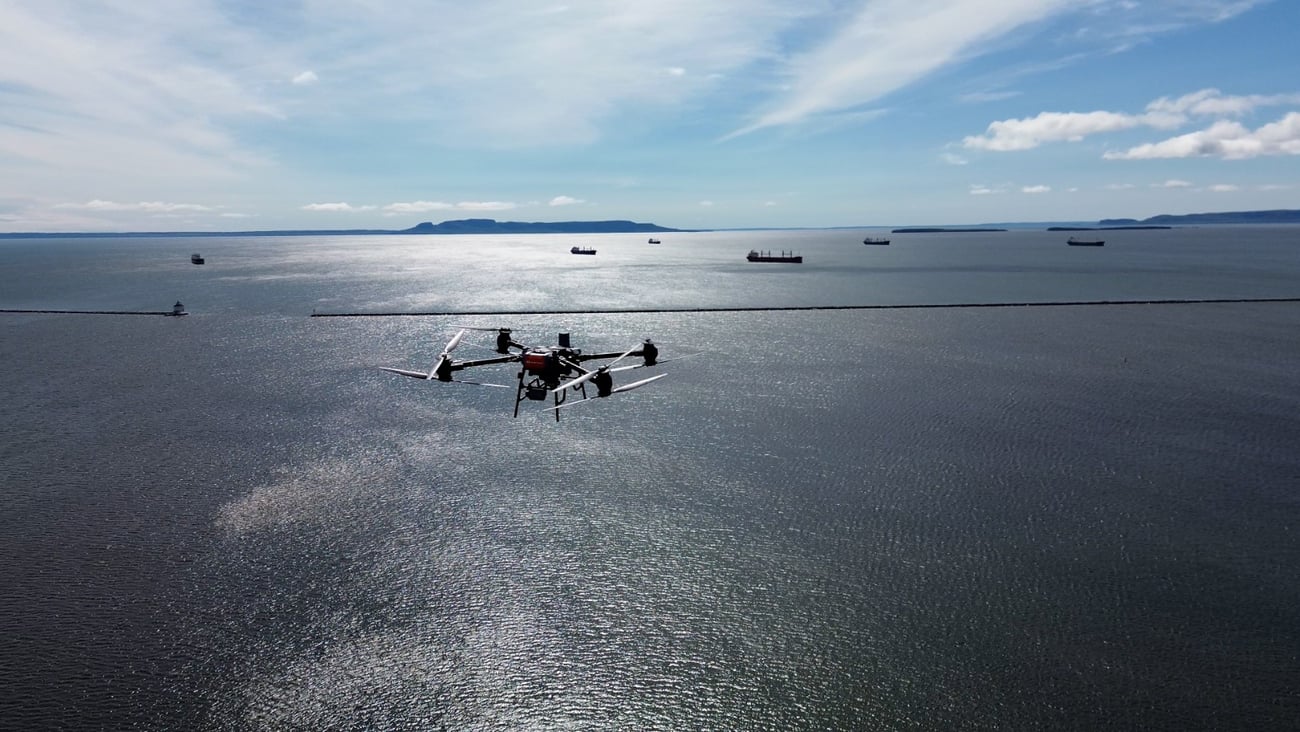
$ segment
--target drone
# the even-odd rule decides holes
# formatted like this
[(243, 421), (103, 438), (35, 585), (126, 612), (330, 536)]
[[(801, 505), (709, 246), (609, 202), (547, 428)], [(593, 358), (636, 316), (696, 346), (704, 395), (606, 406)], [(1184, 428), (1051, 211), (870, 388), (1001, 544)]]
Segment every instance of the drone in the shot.
[[(674, 359), (660, 360), (657, 346), (649, 338), (623, 352), (586, 353), (573, 347), (569, 333), (558, 333), (558, 346), (530, 346), (514, 341), (511, 328), (489, 328), (462, 326), (448, 342), (428, 372), (383, 366), (380, 370), (417, 379), (508, 389), (507, 385), (453, 378), (456, 372), (475, 367), (518, 362), (519, 367), (514, 416), (518, 417), (520, 404), (526, 400), (539, 401), (553, 400), (553, 406), (547, 407), (559, 422), (561, 408), (583, 403), (588, 399), (587, 384), (595, 387), (595, 398), (602, 398), (640, 388), (666, 376), (661, 374), (618, 386), (614, 385), (613, 373), (652, 366)], [(484, 358), (456, 361), (451, 356), (469, 331), (496, 332), (495, 352), (502, 355)], [(606, 359), (609, 363), (592, 368), (582, 364)], [(616, 366), (627, 358), (640, 358), (640, 363)], [(581, 394), (581, 399), (567, 401), (568, 397)]]

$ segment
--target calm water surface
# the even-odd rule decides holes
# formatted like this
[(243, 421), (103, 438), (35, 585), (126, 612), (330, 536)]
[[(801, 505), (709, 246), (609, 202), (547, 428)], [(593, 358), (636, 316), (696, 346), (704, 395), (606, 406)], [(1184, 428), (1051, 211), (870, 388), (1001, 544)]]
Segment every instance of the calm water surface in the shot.
[[(1247, 227), (1119, 233), (1101, 249), (1068, 248), (1059, 234), (909, 235), (886, 247), (862, 247), (863, 231), (664, 234), (656, 247), (639, 236), (0, 241), (0, 308), (159, 310), (184, 300), (189, 318), (3, 314), (0, 325), (0, 729), (1084, 729), (1288, 729), (1300, 722), (1300, 386), (1300, 304), (1279, 303), (990, 309), (349, 318), (305, 318), (311, 312), (789, 306), (1170, 298), (1300, 297), (1300, 229)], [(669, 376), (647, 388), (566, 411), (560, 424), (528, 402), (513, 420), (511, 392), (400, 379), (374, 366), (426, 367), (458, 325), (512, 326), (518, 339), (549, 344), (563, 330), (582, 348), (619, 351), (651, 335), (666, 355), (704, 352), (661, 368)], [(804, 266), (747, 264), (748, 248), (798, 250)], [(474, 375), (509, 384), (514, 371), (499, 366)], [(462, 345), (466, 358), (485, 353), (486, 337)], [(598, 247), (596, 258), (568, 255), (573, 243)]]

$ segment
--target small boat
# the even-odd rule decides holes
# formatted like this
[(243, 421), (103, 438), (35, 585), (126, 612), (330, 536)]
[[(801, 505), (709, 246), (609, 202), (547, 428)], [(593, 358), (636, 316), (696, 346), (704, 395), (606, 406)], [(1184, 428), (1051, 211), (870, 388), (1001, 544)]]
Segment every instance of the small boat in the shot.
[(791, 263), (802, 263), (803, 259), (802, 255), (796, 255), (792, 252), (787, 253), (783, 251), (778, 255), (774, 255), (769, 252), (762, 252), (755, 250), (751, 250), (747, 255), (747, 260), (751, 262), (768, 262)]
[(573, 246), (570, 251), (573, 254), (590, 255), (594, 255), (597, 253), (595, 248)]
[(890, 239), (880, 238), (876, 238), (868, 237), (863, 240), (863, 245), (890, 245)]
[(1070, 237), (1067, 241), (1069, 246), (1092, 246), (1099, 247), (1104, 245), (1104, 240), (1086, 240), (1078, 239), (1074, 237)]
[(654, 238), (650, 238), (648, 241), (649, 244), (657, 244), (661, 243), (660, 240)]
[(189, 314), (184, 308), (183, 304), (178, 300), (173, 307), (172, 311), (166, 315), (175, 316), (184, 316)]
[(205, 262), (204, 258), (198, 253), (191, 254), (191, 263), (197, 265), (203, 265)]

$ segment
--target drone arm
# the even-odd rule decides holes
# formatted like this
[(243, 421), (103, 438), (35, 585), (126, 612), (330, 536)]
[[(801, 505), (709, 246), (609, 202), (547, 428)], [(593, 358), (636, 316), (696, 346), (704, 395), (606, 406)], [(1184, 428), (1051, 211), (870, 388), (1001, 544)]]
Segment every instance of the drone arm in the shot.
[(573, 359), (580, 362), (584, 361), (600, 359), (620, 359), (629, 356), (639, 356), (643, 354), (639, 347), (632, 350), (624, 352), (613, 352), (605, 353), (583, 354), (578, 355)]
[(480, 359), (471, 360), (456, 362), (452, 363), (451, 370), (456, 371), (472, 367), (504, 363), (521, 360), (518, 355), (512, 354), (512, 355)]

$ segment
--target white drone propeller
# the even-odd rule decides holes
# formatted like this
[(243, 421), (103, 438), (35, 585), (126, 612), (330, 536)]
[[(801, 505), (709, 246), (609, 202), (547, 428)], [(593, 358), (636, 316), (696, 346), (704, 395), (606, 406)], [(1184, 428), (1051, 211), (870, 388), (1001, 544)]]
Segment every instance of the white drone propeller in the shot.
[[(664, 378), (668, 374), (660, 374), (622, 386), (611, 389), (610, 394), (611, 396), (616, 393), (624, 392), (639, 388), (659, 379)], [(562, 408), (569, 407), (596, 401), (598, 399), (590, 398), (563, 403), (557, 406), (545, 408), (543, 411), (554, 411)]]
[[(638, 368), (639, 364), (616, 368), (612, 367), (642, 346), (638, 345), (633, 347), (608, 364), (588, 372), (579, 365), (579, 369), (585, 371), (581, 375), (553, 389), (549, 393), (557, 393), (571, 387), (576, 387), (587, 382), (600, 373), (608, 373)], [(566, 364), (575, 365), (567, 361)]]
[(438, 368), (440, 367), (444, 360), (448, 359), (449, 354), (457, 348), (466, 332), (466, 330), (462, 328), (453, 336), (444, 349), (427, 374), (426, 379), (434, 379)]
[[(460, 345), (467, 329), (462, 328), (452, 337), (428, 372), (411, 370), (385, 366), (379, 368), (384, 371), (422, 380), (432, 380), (436, 378), (437, 372), (443, 361), (449, 359), (449, 354)], [(482, 382), (454, 379), (451, 383), (457, 383), (498, 388), (511, 388), (504, 385)]]
[[(410, 377), (422, 380), (428, 380), (428, 374), (423, 371), (419, 371), (403, 369), (392, 367), (380, 366), (379, 369), (387, 372)], [(452, 379), (450, 383), (465, 384), (508, 389), (513, 387), (497, 384), (456, 379)]]

